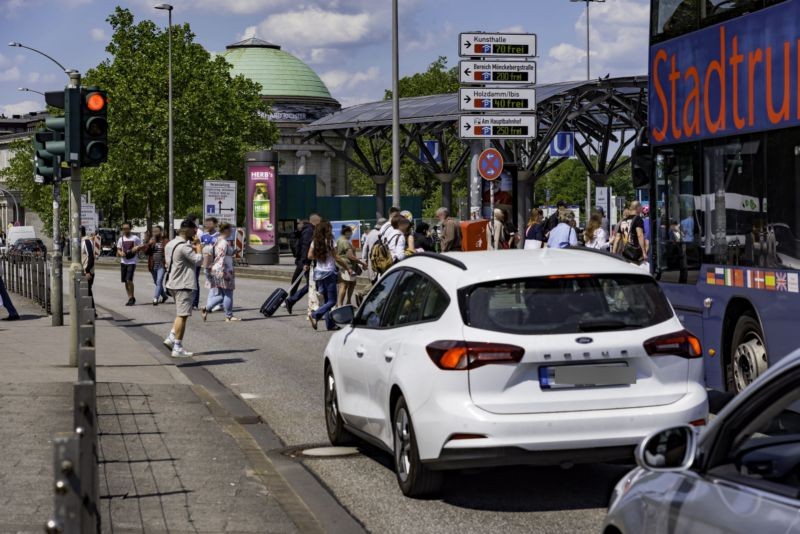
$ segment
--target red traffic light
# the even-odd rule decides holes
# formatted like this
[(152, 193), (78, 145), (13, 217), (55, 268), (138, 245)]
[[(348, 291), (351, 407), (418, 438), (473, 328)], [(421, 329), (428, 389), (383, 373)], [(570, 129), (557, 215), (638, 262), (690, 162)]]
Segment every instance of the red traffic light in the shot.
[(106, 105), (106, 98), (102, 94), (98, 92), (90, 93), (86, 96), (86, 104), (87, 108), (91, 111), (99, 111), (103, 110)]

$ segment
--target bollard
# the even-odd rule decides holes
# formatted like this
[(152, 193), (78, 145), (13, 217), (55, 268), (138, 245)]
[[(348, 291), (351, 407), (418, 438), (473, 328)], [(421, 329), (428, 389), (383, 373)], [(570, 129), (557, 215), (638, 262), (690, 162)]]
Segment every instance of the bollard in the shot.
[(81, 482), (81, 532), (99, 532), (99, 500), (97, 424), (96, 399), (96, 384), (92, 381), (81, 381), (74, 384), (74, 424), (75, 432), (79, 437), (79, 470), (78, 475)]
[(81, 501), (81, 491), (78, 471), (79, 467), (79, 437), (72, 433), (61, 433), (55, 435), (53, 460), (54, 472), (54, 504), (53, 515), (45, 527), (47, 532), (80, 533)]

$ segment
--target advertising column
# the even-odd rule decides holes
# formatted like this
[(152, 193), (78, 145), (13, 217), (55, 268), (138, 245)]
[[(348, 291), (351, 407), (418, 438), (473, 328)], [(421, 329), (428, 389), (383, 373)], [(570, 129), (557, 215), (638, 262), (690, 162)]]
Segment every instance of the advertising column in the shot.
[(247, 214), (246, 225), (247, 238), (246, 257), (247, 262), (252, 265), (274, 265), (279, 263), (279, 246), (277, 238), (277, 191), (278, 153), (269, 151), (250, 152), (246, 156), (245, 176), (246, 182), (246, 210)]

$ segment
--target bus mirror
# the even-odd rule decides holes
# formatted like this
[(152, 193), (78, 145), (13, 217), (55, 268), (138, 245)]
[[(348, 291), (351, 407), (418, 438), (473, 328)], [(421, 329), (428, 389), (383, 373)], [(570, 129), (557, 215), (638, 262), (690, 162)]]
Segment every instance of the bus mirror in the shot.
[(651, 179), (652, 167), (652, 158), (649, 146), (633, 147), (631, 154), (631, 172), (633, 187), (637, 189), (649, 187)]

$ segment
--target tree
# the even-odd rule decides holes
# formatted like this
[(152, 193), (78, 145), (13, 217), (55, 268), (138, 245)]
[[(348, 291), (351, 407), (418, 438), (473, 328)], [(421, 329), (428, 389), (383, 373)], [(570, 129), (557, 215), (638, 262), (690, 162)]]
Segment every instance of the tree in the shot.
[[(106, 49), (110, 57), (84, 75), (83, 86), (99, 86), (108, 92), (109, 154), (107, 163), (83, 172), (83, 190), (92, 192), (93, 201), (104, 211), (105, 218), (117, 222), (130, 218), (147, 219), (148, 223), (166, 213), (168, 172), (168, 69), (167, 63), (168, 33), (148, 20), (135, 23), (131, 11), (118, 7), (107, 19), (114, 33)], [(268, 120), (269, 106), (260, 96), (260, 85), (241, 76), (231, 77), (229, 64), (220, 56), (213, 57), (196, 42), (188, 24), (172, 27), (175, 216), (180, 218), (190, 209), (202, 206), (202, 184), (205, 179), (223, 178), (239, 180), (243, 199), (243, 156), (248, 150), (270, 147), (278, 138), (277, 128)], [(47, 217), (37, 194), (24, 183), (29, 182), (33, 172), (26, 171), (11, 180), (12, 185), (22, 190), (24, 203)], [(12, 165), (14, 175), (26, 165)], [(15, 157), (29, 158), (27, 152), (21, 151)]]

